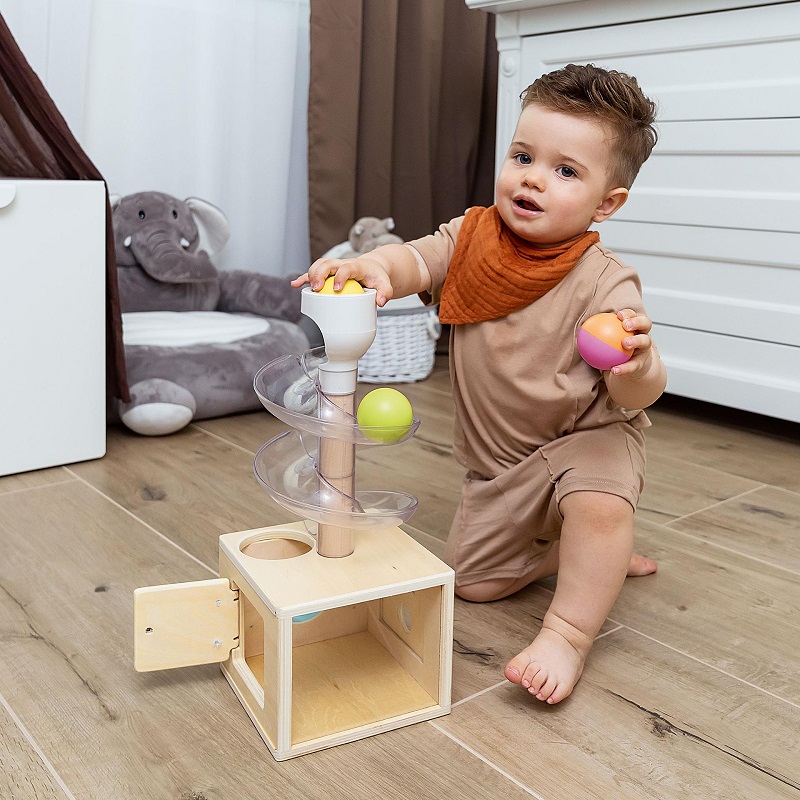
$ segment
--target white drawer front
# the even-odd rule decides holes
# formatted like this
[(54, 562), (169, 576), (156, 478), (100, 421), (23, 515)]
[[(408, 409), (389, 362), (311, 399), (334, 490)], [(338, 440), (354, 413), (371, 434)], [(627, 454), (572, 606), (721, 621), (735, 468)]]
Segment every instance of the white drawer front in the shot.
[[(659, 144), (635, 183), (629, 201), (613, 219), (598, 227), (604, 242), (641, 273), (647, 309), (656, 323), (655, 337), (671, 373), (668, 391), (795, 420), (800, 412), (800, 2), (782, 4), (524, 37), (520, 45), (519, 91), (539, 75), (570, 63), (591, 63), (635, 74), (645, 92), (659, 103)], [(565, 28), (581, 22), (564, 11)], [(503, 122), (510, 129), (497, 132), (506, 143), (514, 130)]]
[(659, 325), (653, 330), (668, 371), (667, 392), (793, 421), (800, 422), (800, 349), (752, 339), (743, 339), (676, 327)]
[(105, 192), (101, 181), (2, 180), (0, 186), (15, 188), (13, 200), (0, 209), (0, 418), (0, 475), (37, 469), (103, 456), (105, 449)]

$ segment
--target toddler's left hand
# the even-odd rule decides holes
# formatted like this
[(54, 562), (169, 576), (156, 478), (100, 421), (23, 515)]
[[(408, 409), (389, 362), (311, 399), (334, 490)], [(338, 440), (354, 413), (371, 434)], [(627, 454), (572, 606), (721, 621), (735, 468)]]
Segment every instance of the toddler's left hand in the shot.
[(625, 338), (622, 343), (626, 351), (634, 350), (632, 357), (626, 362), (613, 368), (611, 372), (616, 375), (637, 379), (645, 376), (650, 369), (653, 357), (652, 350), (652, 341), (649, 335), (652, 325), (650, 318), (643, 314), (638, 314), (629, 308), (618, 311), (617, 315), (630, 335)]

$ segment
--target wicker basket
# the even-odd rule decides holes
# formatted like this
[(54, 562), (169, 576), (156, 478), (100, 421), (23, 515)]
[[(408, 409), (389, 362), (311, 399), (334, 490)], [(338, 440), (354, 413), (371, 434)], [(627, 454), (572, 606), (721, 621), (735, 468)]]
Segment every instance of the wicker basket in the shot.
[(436, 308), (424, 306), (422, 302), (416, 295), (388, 302), (384, 308), (378, 310), (376, 337), (366, 354), (360, 359), (358, 367), (358, 380), (367, 383), (404, 383), (422, 380), (429, 376), (434, 366), (436, 343), (441, 333)]

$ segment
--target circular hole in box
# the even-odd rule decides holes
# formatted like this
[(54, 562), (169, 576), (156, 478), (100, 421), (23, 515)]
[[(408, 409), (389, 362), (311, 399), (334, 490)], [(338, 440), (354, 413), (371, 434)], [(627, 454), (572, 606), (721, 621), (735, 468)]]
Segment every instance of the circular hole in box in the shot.
[(292, 531), (284, 531), (248, 539), (241, 543), (240, 550), (244, 555), (263, 560), (280, 560), (289, 559), (304, 555), (314, 548), (314, 541), (311, 536)]
[(399, 608), (398, 613), (401, 625), (407, 633), (411, 632), (413, 625), (413, 619), (411, 611), (405, 603), (402, 603)]

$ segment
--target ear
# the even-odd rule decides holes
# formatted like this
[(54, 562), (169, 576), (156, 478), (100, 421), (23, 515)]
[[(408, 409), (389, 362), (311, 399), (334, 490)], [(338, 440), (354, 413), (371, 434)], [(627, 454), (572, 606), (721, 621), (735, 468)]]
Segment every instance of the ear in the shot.
[(185, 201), (191, 212), (199, 232), (199, 239), (198, 250), (204, 250), (210, 255), (217, 254), (224, 246), (230, 237), (230, 226), (226, 215), (218, 208), (212, 204), (199, 198), (189, 197)]
[(112, 210), (118, 205), (122, 199), (122, 195), (114, 193), (110, 193), (109, 198), (110, 206)]
[(628, 189), (621, 187), (610, 190), (606, 193), (602, 201), (596, 209), (592, 219), (593, 222), (599, 223), (604, 221), (610, 217), (624, 205), (628, 198), (629, 193)]

